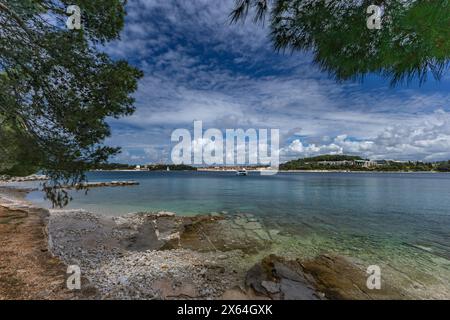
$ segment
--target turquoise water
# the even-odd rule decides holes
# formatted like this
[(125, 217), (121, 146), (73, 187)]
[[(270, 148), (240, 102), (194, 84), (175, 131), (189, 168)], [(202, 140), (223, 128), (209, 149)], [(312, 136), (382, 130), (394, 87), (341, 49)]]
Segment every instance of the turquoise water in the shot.
[[(239, 177), (231, 172), (96, 172), (89, 174), (89, 181), (134, 180), (140, 182), (140, 186), (112, 188), (92, 188), (86, 196), (83, 192), (73, 193), (74, 199), (68, 208), (82, 208), (96, 212), (116, 215), (129, 212), (167, 210), (182, 214), (192, 214), (218, 212), (254, 214), (267, 228), (279, 230), (293, 252), (314, 254), (331, 251), (358, 258), (369, 263), (385, 265), (405, 271), (410, 278), (431, 281), (437, 285), (448, 286), (450, 270), (450, 174), (406, 173), (283, 173), (273, 176), (262, 176), (255, 172), (246, 177)], [(41, 193), (32, 193), (30, 199), (43, 205)]]
[[(374, 174), (354, 173), (283, 173), (273, 176), (261, 176), (255, 172), (246, 177), (238, 177), (230, 172), (94, 172), (88, 175), (90, 181), (135, 180), (139, 182), (140, 186), (112, 188), (92, 188), (86, 196), (83, 192), (71, 192), (74, 199), (68, 208), (82, 208), (101, 213), (118, 215), (130, 212), (164, 210), (173, 211), (179, 214), (192, 214), (218, 212), (239, 213), (253, 213), (268, 223), (285, 228), (298, 228), (331, 232), (345, 232), (357, 235), (383, 235), (420, 243), (437, 249), (450, 259), (450, 174), (404, 173), (389, 174), (379, 173)], [(37, 202), (42, 201), (40, 193), (32, 193), (29, 198)]]

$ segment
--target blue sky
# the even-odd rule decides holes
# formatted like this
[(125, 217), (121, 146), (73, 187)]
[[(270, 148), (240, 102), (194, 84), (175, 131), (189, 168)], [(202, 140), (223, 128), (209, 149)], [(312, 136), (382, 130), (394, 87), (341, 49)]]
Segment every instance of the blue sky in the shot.
[(125, 59), (145, 72), (136, 95), (136, 113), (129, 117), (110, 121), (113, 133), (107, 144), (122, 147), (123, 153), (112, 161), (134, 163), (169, 162), (172, 145), (170, 140), (172, 131), (178, 128), (192, 129), (194, 120), (202, 120), (204, 128), (234, 129), (239, 128), (280, 128), (280, 152), (282, 160), (329, 153), (359, 154), (371, 158), (430, 160), (450, 159), (450, 74), (446, 74), (440, 83), (430, 78), (422, 88), (416, 83), (391, 88), (388, 81), (371, 74), (363, 83), (355, 82), (337, 83), (313, 64), (309, 53), (275, 53), (269, 40), (267, 28), (249, 22), (230, 26), (228, 16), (234, 0), (131, 0), (127, 6), (128, 16), (120, 41), (109, 44), (106, 50), (114, 59)]

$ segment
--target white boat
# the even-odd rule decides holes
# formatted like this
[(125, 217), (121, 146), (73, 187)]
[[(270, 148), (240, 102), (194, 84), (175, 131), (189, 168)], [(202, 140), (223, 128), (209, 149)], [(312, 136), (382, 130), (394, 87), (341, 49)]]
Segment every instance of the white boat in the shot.
[(166, 171), (170, 171), (169, 165), (168, 167), (167, 165)]
[(241, 170), (237, 170), (236, 173), (237, 176), (247, 176), (248, 174), (248, 173), (245, 168)]

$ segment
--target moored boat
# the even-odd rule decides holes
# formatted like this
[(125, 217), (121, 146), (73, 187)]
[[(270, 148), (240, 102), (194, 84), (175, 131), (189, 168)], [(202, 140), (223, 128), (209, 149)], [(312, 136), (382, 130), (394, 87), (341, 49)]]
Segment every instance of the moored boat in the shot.
[(248, 174), (247, 170), (244, 168), (245, 169), (238, 170), (236, 171), (236, 175), (239, 176), (247, 176)]

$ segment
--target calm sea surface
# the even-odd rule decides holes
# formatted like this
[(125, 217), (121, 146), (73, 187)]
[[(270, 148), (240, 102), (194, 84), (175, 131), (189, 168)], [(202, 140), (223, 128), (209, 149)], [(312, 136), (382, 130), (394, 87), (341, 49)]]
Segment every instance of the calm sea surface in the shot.
[[(228, 214), (241, 213), (254, 214), (268, 229), (277, 230), (285, 237), (286, 247), (303, 254), (315, 254), (331, 251), (355, 257), (373, 264), (380, 264), (402, 269), (411, 277), (430, 280), (430, 275), (435, 278), (437, 285), (449, 283), (450, 273), (450, 174), (410, 173), (283, 173), (273, 176), (262, 176), (255, 172), (246, 177), (238, 177), (232, 172), (93, 172), (88, 175), (89, 181), (136, 180), (141, 183), (138, 187), (94, 188), (86, 194), (73, 192), (74, 199), (68, 208), (81, 208), (104, 214), (117, 215), (130, 212), (167, 210), (186, 215), (204, 213), (220, 212)], [(42, 194), (37, 192), (30, 194), (29, 199), (42, 205), (49, 205), (42, 201)]]

